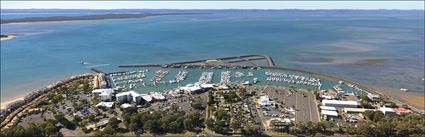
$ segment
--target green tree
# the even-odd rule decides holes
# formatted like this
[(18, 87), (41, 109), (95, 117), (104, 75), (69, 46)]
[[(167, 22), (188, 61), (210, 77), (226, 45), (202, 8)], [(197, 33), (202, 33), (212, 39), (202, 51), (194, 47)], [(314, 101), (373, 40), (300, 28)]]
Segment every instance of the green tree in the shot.
[(149, 131), (149, 132), (154, 134), (155, 133), (161, 133), (162, 129), (161, 128), (161, 124), (157, 121), (159, 120), (153, 119), (146, 121), (144, 124), (143, 128)]
[(249, 124), (247, 125), (243, 128), (242, 133), (246, 135), (253, 135), (258, 134), (259, 129), (260, 129), (258, 125)]
[(112, 117), (108, 120), (108, 125), (112, 126), (112, 128), (117, 129), (118, 128), (118, 124), (121, 122), (117, 119), (118, 118)]

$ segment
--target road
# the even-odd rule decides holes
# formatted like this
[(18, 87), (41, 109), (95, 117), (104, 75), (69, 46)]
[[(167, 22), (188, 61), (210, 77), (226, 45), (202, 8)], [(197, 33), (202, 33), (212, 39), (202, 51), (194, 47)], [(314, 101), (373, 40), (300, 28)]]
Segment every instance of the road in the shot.
[[(312, 93), (303, 93), (297, 92), (299, 93), (294, 94), (295, 98), (295, 102), (296, 116), (295, 118), (296, 122), (306, 122), (310, 121), (315, 122), (319, 122), (320, 120), (318, 116), (318, 110), (316, 105), (314, 101), (314, 97)], [(305, 94), (305, 98), (304, 96), (303, 94)]]
[(261, 131), (265, 131), (265, 128), (259, 115), (259, 113), (256, 108), (255, 103), (253, 99), (253, 97), (249, 97), (251, 98), (248, 98), (249, 106), (251, 110), (251, 112), (254, 116), (255, 118), (255, 122), (260, 124), (257, 124), (260, 126), (261, 130)]

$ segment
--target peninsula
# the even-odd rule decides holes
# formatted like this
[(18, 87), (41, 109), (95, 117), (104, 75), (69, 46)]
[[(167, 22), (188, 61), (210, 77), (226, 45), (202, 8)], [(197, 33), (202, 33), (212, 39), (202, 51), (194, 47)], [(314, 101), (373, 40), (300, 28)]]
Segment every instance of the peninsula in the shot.
[(144, 18), (150, 16), (172, 15), (176, 15), (193, 14), (206, 14), (204, 13), (146, 13), (144, 14), (105, 14), (97, 15), (77, 16), (62, 16), (42, 17), (30, 17), (26, 18), (10, 19), (3, 19), (1, 20), (1, 24), (13, 23), (17, 23), (36, 22), (57, 21), (64, 21), (83, 20), (93, 20), (112, 19), (123, 19), (140, 18)]

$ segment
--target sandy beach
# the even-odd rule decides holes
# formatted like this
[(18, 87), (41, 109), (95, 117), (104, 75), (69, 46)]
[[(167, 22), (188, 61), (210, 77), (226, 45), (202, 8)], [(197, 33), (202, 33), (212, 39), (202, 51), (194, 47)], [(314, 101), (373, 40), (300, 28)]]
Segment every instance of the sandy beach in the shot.
[(2, 102), (0, 103), (1, 109), (2, 109), (8, 105), (8, 104), (21, 100), (23, 100), (25, 95), (21, 95), (21, 96), (15, 98), (11, 98), (13, 99), (3, 101), (2, 99)]
[(398, 89), (389, 88), (381, 87), (372, 87), (379, 90), (379, 92), (391, 98), (398, 100), (403, 103), (405, 103), (423, 111), (424, 111), (425, 107), (425, 96), (423, 90), (422, 92), (422, 96), (421, 93), (403, 92)]
[(3, 34), (2, 37), (1, 36), (0, 41), (10, 40), (11, 39), (16, 38), (16, 35), (6, 35), (6, 37), (3, 37)]

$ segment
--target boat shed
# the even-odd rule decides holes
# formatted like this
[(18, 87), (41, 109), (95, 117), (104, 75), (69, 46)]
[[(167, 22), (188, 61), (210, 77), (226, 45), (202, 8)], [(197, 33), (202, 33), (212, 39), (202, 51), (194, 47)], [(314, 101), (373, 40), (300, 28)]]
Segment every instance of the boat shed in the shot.
[(338, 113), (336, 111), (322, 110), (321, 109), (321, 114), (328, 117), (337, 118), (338, 117)]
[(334, 107), (324, 106), (320, 106), (320, 109), (323, 110), (336, 111), (336, 108)]
[(355, 108), (359, 107), (358, 106), (358, 102), (356, 101), (352, 101), (336, 100), (322, 100), (322, 105), (324, 106), (339, 107)]

